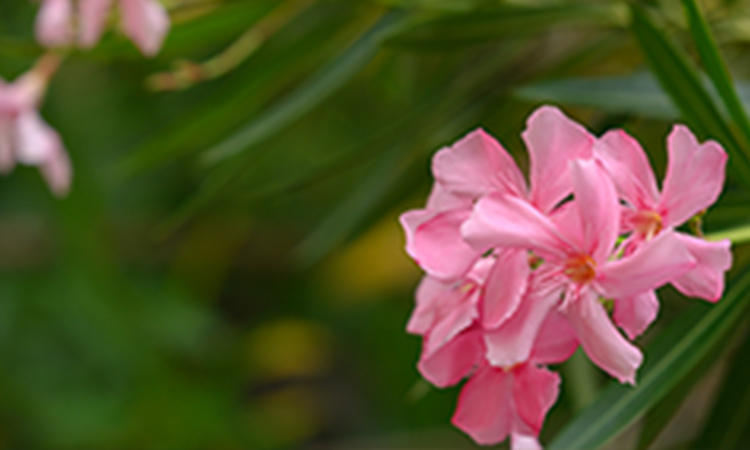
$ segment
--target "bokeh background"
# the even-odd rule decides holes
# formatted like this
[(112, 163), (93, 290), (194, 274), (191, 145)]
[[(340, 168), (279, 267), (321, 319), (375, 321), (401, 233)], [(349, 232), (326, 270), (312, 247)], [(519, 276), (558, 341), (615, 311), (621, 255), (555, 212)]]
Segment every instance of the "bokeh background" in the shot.
[[(429, 164), (432, 153), (480, 125), (499, 138), (524, 168), (527, 162), (520, 135), (529, 112), (544, 102), (558, 105), (597, 135), (612, 127), (624, 127), (645, 145), (659, 174), (666, 165), (664, 139), (674, 121), (692, 120), (656, 69), (642, 38), (628, 2), (528, 0), (165, 0), (174, 25), (159, 56), (147, 61), (115, 30), (93, 52), (70, 51), (50, 86), (41, 114), (61, 133), (76, 172), (70, 196), (54, 199), (35, 168), (20, 168), (0, 180), (0, 448), (271, 448), (474, 448), (473, 443), (449, 425), (459, 388), (436, 390), (421, 380), (416, 370), (421, 341), (404, 333), (420, 271), (405, 255), (397, 215), (424, 203), (431, 183)], [(739, 443), (746, 431), (740, 415), (750, 411), (742, 376), (750, 349), (743, 348), (747, 296), (739, 289), (732, 298), (731, 324), (720, 328), (687, 368), (679, 368), (651, 394), (609, 436), (614, 448), (682, 448), (695, 446), (732, 426)], [(606, 378), (580, 354), (561, 367), (564, 388), (541, 436), (547, 442), (604, 394), (629, 399), (636, 389), (612, 391)], [(38, 3), (24, 0), (0, 1), (0, 76), (9, 81), (30, 68), (43, 51), (33, 41), (33, 22)], [(724, 57), (738, 80), (749, 74), (750, 10), (744, 1), (700, 2)], [(637, 342), (646, 349), (647, 365), (660, 361), (649, 348), (665, 332), (672, 347), (713, 310), (664, 288), (659, 323)], [(699, 61), (681, 2), (649, 1), (636, 6), (693, 66)], [(705, 217), (708, 232), (741, 226), (750, 213), (745, 181), (734, 177), (719, 204)], [(714, 407), (728, 397), (738, 420), (718, 420)], [(737, 246), (737, 273), (746, 259)], [(709, 128), (698, 136), (720, 138)], [(740, 97), (750, 91), (738, 82)]]

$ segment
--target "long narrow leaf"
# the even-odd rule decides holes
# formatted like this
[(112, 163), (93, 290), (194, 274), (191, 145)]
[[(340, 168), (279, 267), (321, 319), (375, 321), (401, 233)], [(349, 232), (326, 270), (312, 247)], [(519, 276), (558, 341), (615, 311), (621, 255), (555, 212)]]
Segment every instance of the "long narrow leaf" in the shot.
[(710, 137), (717, 139), (726, 147), (731, 159), (730, 167), (741, 183), (750, 189), (750, 161), (740, 147), (721, 113), (704, 87), (696, 70), (688, 61), (680, 50), (654, 25), (641, 7), (635, 5), (631, 7), (633, 15), (632, 31), (653, 72), (691, 127), (703, 138)]
[(750, 335), (746, 334), (744, 341), (734, 358), (728, 370), (715, 404), (708, 416), (708, 422), (698, 442), (698, 448), (741, 448), (745, 445), (748, 431), (747, 425), (750, 420), (750, 392), (747, 388), (747, 381), (750, 376)]
[(607, 388), (597, 401), (582, 413), (563, 430), (550, 445), (549, 449), (597, 448), (607, 443), (661, 400), (691, 372), (706, 356), (715, 351), (716, 347), (742, 320), (750, 305), (750, 296), (746, 295), (750, 284), (750, 270), (746, 267), (730, 283), (727, 295), (717, 304), (700, 303), (695, 305), (667, 327), (645, 350), (646, 359), (638, 377), (638, 385), (634, 387), (614, 384)]
[(238, 154), (278, 132), (311, 110), (366, 65), (376, 54), (385, 35), (399, 25), (405, 16), (403, 13), (393, 12), (385, 16), (363, 36), (330, 64), (325, 67), (282, 101), (273, 107), (259, 118), (252, 121), (239, 131), (206, 152), (203, 160), (209, 164), (216, 164)]
[(690, 30), (704, 66), (732, 119), (741, 133), (742, 141), (741, 149), (748, 160), (750, 160), (750, 121), (733, 85), (730, 74), (724, 61), (695, 0), (683, 0), (683, 4), (687, 13)]

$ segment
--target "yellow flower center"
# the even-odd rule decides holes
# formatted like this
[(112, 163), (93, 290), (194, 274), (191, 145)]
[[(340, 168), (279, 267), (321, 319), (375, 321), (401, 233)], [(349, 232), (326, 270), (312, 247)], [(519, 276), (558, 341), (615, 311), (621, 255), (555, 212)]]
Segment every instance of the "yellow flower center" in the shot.
[(584, 284), (589, 282), (595, 278), (596, 274), (596, 263), (593, 258), (587, 255), (580, 255), (566, 261), (564, 265), (564, 273), (572, 282), (579, 284)]
[(642, 236), (647, 240), (649, 240), (657, 235), (663, 228), (663, 223), (661, 215), (654, 211), (642, 211), (637, 214), (633, 220), (635, 232)]

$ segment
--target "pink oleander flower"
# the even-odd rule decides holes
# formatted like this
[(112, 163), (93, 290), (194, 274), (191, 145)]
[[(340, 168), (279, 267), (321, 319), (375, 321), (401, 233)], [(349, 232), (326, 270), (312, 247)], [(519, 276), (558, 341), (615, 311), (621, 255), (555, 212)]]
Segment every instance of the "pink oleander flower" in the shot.
[(559, 375), (548, 370), (544, 365), (561, 363), (569, 358), (576, 350), (578, 343), (566, 321), (556, 314), (551, 314), (546, 320), (542, 332), (538, 334), (528, 360), (510, 367), (495, 367), (483, 360), (477, 362), (478, 368), (462, 388), (452, 423), (482, 445), (493, 445), (511, 437), (511, 449), (541, 449), (537, 439), (547, 413), (558, 397), (560, 380)]
[[(425, 209), (410, 211), (402, 215), (401, 221), (407, 237), (407, 251), (430, 276), (448, 281), (460, 280), (484, 253), (466, 242), (460, 232), (461, 225), (469, 218), (475, 201), (488, 194), (507, 194), (527, 200), (541, 211), (548, 213), (573, 190), (568, 177), (568, 160), (579, 157), (591, 157), (595, 139), (582, 127), (569, 119), (555, 107), (542, 107), (532, 114), (528, 121), (523, 137), (529, 151), (530, 163), (529, 186), (511, 156), (497, 141), (481, 129), (472, 132), (452, 146), (441, 150), (434, 156), (432, 168), (436, 181)], [(487, 296), (480, 306), (485, 327), (497, 327), (514, 312), (525, 289), (525, 281), (530, 270), (525, 250), (509, 249), (497, 255), (490, 278), (500, 280), (495, 285), (506, 286), (509, 279), (515, 280), (498, 295)]]
[[(685, 126), (676, 125), (667, 139), (669, 162), (661, 193), (658, 187), (647, 157), (637, 141), (621, 130), (612, 131), (604, 135), (597, 145), (595, 155), (607, 169), (618, 190), (620, 196), (626, 203), (622, 217), (622, 231), (632, 232), (626, 243), (626, 252), (632, 252), (663, 232), (676, 228), (703, 211), (715, 202), (722, 190), (727, 156), (719, 144), (710, 140), (701, 145)], [(724, 273), (731, 266), (732, 258), (729, 240), (711, 242), (680, 232), (673, 233), (698, 263), (695, 267), (683, 275), (672, 280), (672, 284), (684, 294), (714, 302), (721, 298), (724, 287)], [(635, 337), (647, 328), (657, 315), (659, 305), (652, 290), (642, 296), (615, 303), (614, 319), (631, 337)]]
[(36, 34), (39, 42), (48, 47), (70, 46), (74, 41), (73, 23), (78, 22), (77, 44), (84, 48), (91, 48), (97, 44), (103, 32), (114, 1), (118, 3), (123, 31), (146, 56), (153, 56), (159, 52), (170, 25), (168, 13), (157, 0), (77, 0), (77, 16), (73, 11), (72, 0), (42, 0), (42, 4), (36, 20)]
[(58, 196), (66, 195), (70, 186), (72, 173), (69, 159), (58, 133), (44, 122), (38, 112), (38, 108), (50, 76), (59, 63), (55, 57), (45, 57), (30, 71), (14, 82), (9, 84), (0, 79), (0, 172), (9, 173), (17, 163), (39, 167), (42, 174), (53, 193)]
[(499, 443), (510, 435), (513, 449), (540, 448), (537, 439), (546, 415), (558, 396), (559, 376), (543, 366), (550, 364), (558, 364), (569, 358), (576, 350), (578, 343), (567, 322), (557, 312), (552, 312), (546, 319), (541, 332), (537, 335), (529, 357), (526, 361), (507, 367), (495, 367), (486, 358), (484, 332), (476, 322), (461, 332), (427, 359), (420, 362), (420, 371), (431, 382), (440, 387), (450, 386), (469, 376), (469, 380), (463, 387), (453, 419), (453, 424), (468, 434), (478, 443), (488, 445)]
[(501, 328), (487, 336), (488, 358), (493, 365), (508, 366), (527, 359), (534, 338), (544, 318), (553, 307), (559, 309), (569, 320), (587, 354), (594, 363), (622, 382), (634, 383), (636, 370), (642, 361), (642, 353), (616, 330), (599, 298), (609, 299), (629, 298), (654, 289), (684, 274), (695, 266), (695, 260), (672, 232), (665, 232), (645, 244), (637, 251), (618, 260), (615, 245), (619, 234), (620, 206), (615, 188), (606, 171), (594, 160), (577, 160), (570, 163), (574, 200), (562, 205), (553, 217), (543, 215), (527, 201), (508, 195), (489, 195), (479, 200), (462, 230), (468, 242), (480, 249), (512, 247), (532, 251), (545, 261), (537, 270), (538, 285), (529, 289), (518, 310)]
[[(468, 377), (452, 422), (480, 444), (494, 444), (510, 436), (512, 448), (540, 448), (537, 440), (545, 415), (557, 397), (559, 377), (544, 366), (565, 361), (580, 344), (594, 363), (622, 382), (633, 383), (643, 354), (618, 331), (616, 324), (632, 339), (643, 331), (654, 318), (659, 307), (654, 289), (671, 282), (684, 293), (716, 302), (723, 292), (723, 273), (732, 264), (728, 241), (712, 243), (674, 230), (678, 226), (713, 203), (721, 192), (726, 155), (715, 142), (700, 145), (685, 127), (676, 127), (669, 139), (670, 164), (661, 194), (645, 155), (636, 142), (620, 130), (597, 139), (553, 107), (541, 107), (530, 116), (523, 137), (530, 155), (529, 185), (503, 146), (482, 130), (472, 132), (452, 146), (439, 151), (432, 160), (435, 183), (425, 209), (409, 211), (400, 217), (407, 236), (406, 250), (426, 272), (416, 294), (416, 306), (406, 330), (424, 338), (418, 369), (427, 381), (439, 387), (451, 386)], [(615, 301), (612, 317), (603, 304)]]

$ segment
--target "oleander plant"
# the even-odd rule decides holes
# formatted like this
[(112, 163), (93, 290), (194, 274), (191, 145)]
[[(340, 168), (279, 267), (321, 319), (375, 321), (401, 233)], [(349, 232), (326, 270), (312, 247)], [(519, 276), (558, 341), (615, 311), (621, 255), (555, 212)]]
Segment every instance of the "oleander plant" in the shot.
[(0, 0), (0, 357), (0, 448), (80, 449), (343, 449), (360, 448), (663, 449), (743, 448), (750, 438), (750, 361), (750, 3), (733, 0)]

